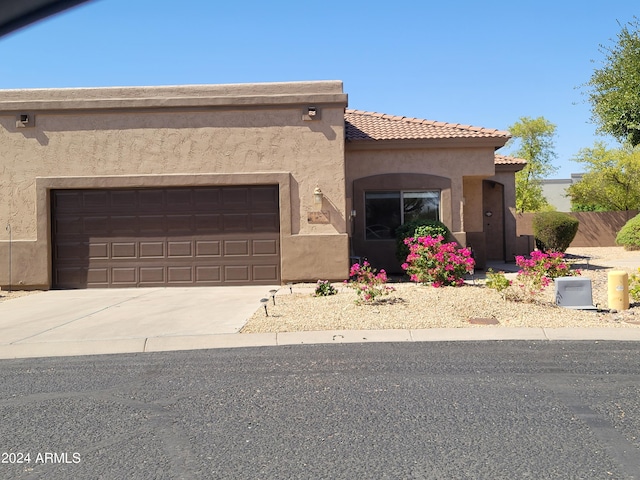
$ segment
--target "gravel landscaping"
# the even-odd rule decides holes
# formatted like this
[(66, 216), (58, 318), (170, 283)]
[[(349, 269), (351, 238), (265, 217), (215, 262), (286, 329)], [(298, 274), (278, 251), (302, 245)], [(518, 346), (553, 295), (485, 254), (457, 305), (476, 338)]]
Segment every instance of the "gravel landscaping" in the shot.
[[(478, 272), (474, 279), (468, 279), (463, 287), (436, 288), (405, 282), (392, 283), (396, 290), (377, 303), (357, 305), (355, 291), (339, 283), (334, 284), (338, 291), (336, 295), (324, 297), (312, 296), (316, 284), (296, 284), (291, 287), (282, 286), (275, 298), (275, 304), (269, 300), (267, 317), (262, 307), (258, 309), (243, 328), (241, 333), (369, 329), (476, 328), (481, 328), (486, 324), (507, 327), (605, 327), (640, 328), (640, 304), (632, 303), (629, 310), (618, 312), (608, 312), (607, 273), (614, 269), (635, 273), (640, 265), (640, 252), (627, 252), (621, 247), (602, 247), (598, 248), (572, 248), (567, 251), (568, 256), (589, 258), (574, 258), (575, 266), (582, 271), (582, 277), (592, 279), (593, 302), (601, 311), (582, 311), (557, 307), (554, 302), (554, 287), (552, 283), (533, 303), (504, 300), (501, 294), (484, 286), (484, 272)], [(516, 264), (505, 265), (516, 272)]]
[(0, 290), (0, 302), (16, 298), (23, 296), (33, 294), (41, 291), (35, 290), (30, 291), (20, 290), (14, 290), (10, 291), (6, 290)]

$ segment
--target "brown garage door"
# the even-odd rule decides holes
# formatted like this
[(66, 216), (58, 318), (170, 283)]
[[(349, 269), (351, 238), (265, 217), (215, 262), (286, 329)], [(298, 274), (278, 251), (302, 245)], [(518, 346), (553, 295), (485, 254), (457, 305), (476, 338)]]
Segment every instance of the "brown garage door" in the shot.
[(52, 190), (53, 282), (56, 288), (232, 285), (278, 283), (280, 278), (279, 215), (278, 186), (235, 186), (229, 187), (167, 188), (163, 189)]

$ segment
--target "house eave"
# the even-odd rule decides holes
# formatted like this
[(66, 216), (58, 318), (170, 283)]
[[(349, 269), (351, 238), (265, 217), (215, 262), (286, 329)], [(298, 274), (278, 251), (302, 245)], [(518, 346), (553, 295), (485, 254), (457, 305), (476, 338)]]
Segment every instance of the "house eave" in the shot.
[(347, 150), (391, 150), (405, 149), (410, 150), (430, 148), (462, 148), (491, 147), (497, 150), (506, 144), (508, 138), (500, 138), (493, 137), (489, 138), (442, 138), (420, 139), (369, 140), (359, 140), (347, 139), (345, 145)]
[(527, 164), (495, 164), (495, 169), (496, 173), (515, 173), (522, 170), (526, 165)]

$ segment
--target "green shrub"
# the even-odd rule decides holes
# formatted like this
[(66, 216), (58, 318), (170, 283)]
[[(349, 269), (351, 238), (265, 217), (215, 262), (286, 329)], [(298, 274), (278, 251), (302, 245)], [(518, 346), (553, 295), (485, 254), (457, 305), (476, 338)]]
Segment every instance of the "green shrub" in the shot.
[(569, 214), (560, 212), (537, 212), (533, 219), (533, 229), (537, 248), (542, 251), (565, 252), (575, 237), (579, 226), (579, 221)]
[(405, 238), (416, 237), (423, 237), (430, 236), (434, 238), (441, 234), (445, 242), (451, 240), (451, 234), (446, 225), (439, 221), (433, 220), (415, 220), (403, 224), (396, 229), (396, 257), (401, 262), (405, 261), (409, 253), (409, 248), (404, 242)]
[(337, 290), (333, 287), (329, 281), (325, 280), (318, 280), (316, 286), (314, 296), (318, 297), (323, 296), (329, 296), (337, 294)]
[(486, 274), (486, 286), (497, 291), (497, 292), (501, 293), (509, 287), (511, 283), (506, 277), (504, 271), (495, 272), (493, 269), (489, 268)]
[(627, 222), (618, 233), (616, 239), (616, 244), (624, 246), (625, 250), (640, 250), (640, 213)]
[(640, 302), (640, 268), (638, 268), (638, 274), (632, 274), (629, 280), (629, 293), (631, 298), (636, 302)]

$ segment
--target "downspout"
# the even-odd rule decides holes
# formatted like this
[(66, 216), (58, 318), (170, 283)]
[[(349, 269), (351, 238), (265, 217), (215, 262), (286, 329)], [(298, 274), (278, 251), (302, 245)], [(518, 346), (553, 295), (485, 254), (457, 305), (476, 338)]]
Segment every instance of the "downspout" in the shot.
[(12, 290), (12, 232), (10, 223), (8, 222), (6, 226), (6, 231), (8, 232), (9, 236), (9, 256), (8, 254), (9, 260), (8, 270), (9, 272), (9, 290), (7, 291), (11, 292)]

